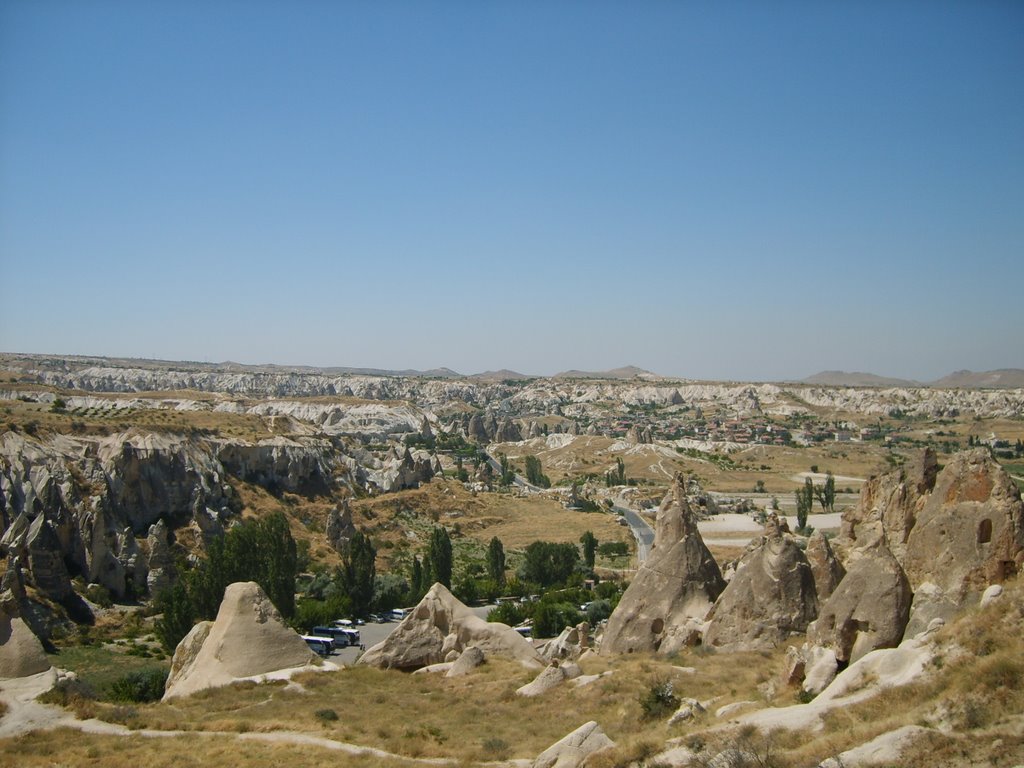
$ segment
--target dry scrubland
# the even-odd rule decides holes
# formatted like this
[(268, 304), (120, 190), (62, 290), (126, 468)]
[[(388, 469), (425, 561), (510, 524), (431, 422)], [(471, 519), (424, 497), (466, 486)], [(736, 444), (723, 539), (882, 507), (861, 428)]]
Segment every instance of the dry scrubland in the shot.
[[(534, 674), (512, 662), (493, 658), (474, 674), (456, 679), (363, 668), (300, 676), (296, 685), (248, 683), (206, 692), (173, 703), (125, 706), (84, 701), (68, 703), (80, 714), (148, 734), (98, 735), (72, 731), (38, 732), (0, 742), (0, 757), (18, 766), (153, 766), (314, 765), (341, 759), (346, 765), (395, 766), (426, 758), (444, 758), (461, 765), (534, 756), (583, 722), (596, 719), (618, 746), (591, 759), (590, 768), (612, 768), (652, 760), (670, 739), (711, 756), (724, 747), (740, 745), (756, 754), (764, 766), (787, 768), (807, 767), (903, 725), (948, 726), (955, 734), (926, 736), (899, 760), (905, 768), (975, 765), (1014, 766), (1024, 754), (1024, 589), (1012, 583), (999, 604), (969, 614), (942, 632), (943, 649), (921, 682), (889, 690), (868, 701), (829, 713), (820, 730), (778, 731), (766, 734), (715, 719), (714, 709), (734, 702), (751, 701), (748, 710), (765, 705), (766, 684), (778, 687), (773, 706), (797, 704), (796, 692), (779, 683), (785, 653), (713, 654), (695, 648), (668, 659), (638, 655), (583, 660), (585, 674), (612, 673), (581, 689), (569, 684), (532, 700), (513, 695)], [(687, 723), (669, 727), (666, 713), (647, 719), (640, 701), (655, 684), (671, 680), (677, 696), (713, 701), (708, 712)], [(381, 750), (393, 756), (339, 754), (339, 743)], [(319, 744), (301, 743), (310, 737), (330, 740)], [(693, 675), (679, 667), (694, 667)]]

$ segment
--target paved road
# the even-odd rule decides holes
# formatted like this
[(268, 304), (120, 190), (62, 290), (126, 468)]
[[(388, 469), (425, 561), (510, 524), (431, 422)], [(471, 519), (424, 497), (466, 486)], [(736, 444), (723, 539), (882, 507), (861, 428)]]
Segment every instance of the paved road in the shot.
[(636, 510), (620, 505), (614, 505), (613, 509), (625, 518), (637, 543), (637, 555), (638, 563), (642, 563), (647, 560), (654, 542), (655, 532), (647, 522)]

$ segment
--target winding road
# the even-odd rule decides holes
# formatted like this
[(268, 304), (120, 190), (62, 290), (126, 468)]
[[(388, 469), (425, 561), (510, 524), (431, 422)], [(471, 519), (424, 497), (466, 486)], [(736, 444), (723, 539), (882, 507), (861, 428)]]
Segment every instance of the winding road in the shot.
[(620, 505), (613, 505), (614, 511), (625, 518), (637, 543), (637, 556), (638, 564), (641, 564), (647, 560), (654, 542), (655, 532), (647, 522), (636, 510)]

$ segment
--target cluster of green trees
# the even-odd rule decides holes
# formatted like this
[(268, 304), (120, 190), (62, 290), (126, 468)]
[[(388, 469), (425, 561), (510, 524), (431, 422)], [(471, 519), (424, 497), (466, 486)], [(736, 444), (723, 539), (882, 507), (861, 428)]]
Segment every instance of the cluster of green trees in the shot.
[[(515, 626), (528, 620), (532, 621), (532, 635), (537, 638), (557, 636), (566, 626), (573, 626), (584, 620), (594, 624), (609, 617), (617, 604), (625, 587), (624, 583), (604, 581), (597, 584), (592, 592), (580, 586), (546, 592), (537, 602), (504, 602), (488, 614), (488, 621), (496, 621)], [(586, 605), (585, 610), (581, 610), (580, 605)]]
[(427, 549), (422, 562), (415, 555), (412, 562), (410, 576), (410, 593), (409, 602), (416, 602), (425, 594), (434, 583), (440, 583), (450, 589), (452, 585), (453, 562), (453, 551), (450, 536), (443, 526), (435, 526), (432, 530)]
[(298, 561), (297, 549), (286, 518), (282, 513), (275, 513), (259, 520), (246, 521), (232, 528), (223, 536), (212, 539), (207, 546), (207, 557), (191, 570), (184, 573), (173, 586), (156, 597), (156, 607), (164, 615), (156, 622), (155, 633), (166, 651), (172, 652), (197, 621), (215, 619), (227, 585), (240, 581), (256, 581), (286, 620), (295, 614), (295, 585)]
[(543, 488), (551, 488), (551, 481), (542, 471), (541, 463), (539, 459), (533, 456), (527, 456), (525, 460), (526, 464), (526, 474), (528, 482), (536, 486)]
[(627, 480), (625, 472), (625, 467), (621, 457), (616, 457), (616, 468), (605, 473), (605, 480), (607, 487), (613, 487), (627, 484)]
[(833, 512), (836, 494), (835, 480), (832, 473), (828, 471), (824, 485), (815, 485), (810, 477), (806, 478), (803, 487), (795, 491), (795, 496), (797, 516), (797, 532), (802, 533), (809, 533), (812, 529), (808, 528), (808, 516), (812, 511), (815, 499), (820, 503), (823, 512), (828, 513)]

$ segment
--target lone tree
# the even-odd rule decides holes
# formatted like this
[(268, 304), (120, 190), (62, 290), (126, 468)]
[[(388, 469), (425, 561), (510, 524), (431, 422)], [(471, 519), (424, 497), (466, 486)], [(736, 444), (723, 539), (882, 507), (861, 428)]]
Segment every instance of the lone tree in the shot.
[(341, 581), (351, 601), (353, 613), (359, 617), (365, 617), (368, 613), (374, 597), (374, 589), (376, 574), (375, 566), (376, 550), (371, 540), (358, 530), (352, 537), (343, 556), (341, 570)]
[(593, 570), (595, 563), (596, 552), (598, 545), (598, 540), (589, 529), (581, 536), (580, 541), (583, 546), (584, 563), (588, 569)]
[(503, 587), (506, 581), (505, 574), (506, 562), (504, 549), (501, 540), (494, 536), (489, 543), (487, 554), (488, 572), (489, 577), (499, 585)]
[(447, 530), (441, 526), (435, 526), (432, 531), (427, 553), (424, 559), (424, 577), (425, 583), (428, 587), (435, 582), (439, 582), (447, 588), (451, 588), (453, 561), (452, 545)]

